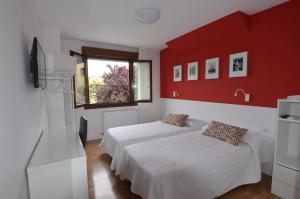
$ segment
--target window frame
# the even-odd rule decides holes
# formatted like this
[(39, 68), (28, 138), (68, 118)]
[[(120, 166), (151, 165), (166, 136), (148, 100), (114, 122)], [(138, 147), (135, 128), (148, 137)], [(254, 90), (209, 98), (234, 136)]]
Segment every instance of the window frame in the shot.
[[(85, 107), (86, 103), (87, 105), (88, 93), (87, 88), (86, 86), (85, 93), (86, 97), (85, 104), (83, 104), (77, 105), (76, 99), (76, 95), (75, 78), (75, 73), (73, 76), (73, 84), (74, 100), (74, 107), (77, 108)], [(86, 75), (87, 71), (86, 67), (87, 61), (85, 56), (84, 55), (74, 51), (70, 50), (70, 56), (72, 56), (76, 55), (82, 57), (84, 65), (84, 69), (85, 83), (86, 85)]]
[(152, 78), (152, 60), (134, 60), (133, 63), (149, 63), (150, 69), (149, 68), (150, 74), (150, 99), (148, 100), (134, 100), (135, 102), (140, 103), (151, 103), (153, 98), (152, 83), (153, 83)]
[[(74, 102), (75, 108), (85, 107), (83, 109), (91, 109), (106, 108), (117, 107), (132, 106), (136, 106), (140, 103), (151, 103), (153, 98), (152, 83), (152, 60), (138, 60), (138, 52), (133, 52), (114, 50), (98, 48), (82, 46), (82, 54), (73, 51), (69, 51), (71, 56), (76, 55), (82, 56), (85, 66), (85, 71), (86, 96), (86, 103), (81, 105), (76, 105), (76, 101), (75, 82), (73, 80), (74, 90)], [(117, 61), (129, 61), (129, 86), (130, 98), (129, 102), (125, 103), (120, 103), (102, 104), (98, 103), (94, 104), (90, 104), (89, 88), (88, 67), (88, 59), (116, 60)], [(134, 62), (138, 62), (143, 63), (148, 62), (150, 66), (150, 100), (139, 100), (135, 101), (134, 91), (133, 87), (134, 79), (134, 70), (133, 66)], [(75, 80), (75, 74), (73, 79)]]
[(83, 107), (86, 109), (109, 108), (112, 107), (134, 106), (138, 105), (137, 104), (134, 100), (134, 95), (132, 87), (133, 83), (133, 62), (134, 61), (120, 58), (114, 58), (102, 56), (95, 56), (87, 55), (86, 57), (86, 61), (89, 59), (95, 59), (108, 60), (125, 61), (129, 63), (129, 89), (130, 95), (129, 102), (123, 103), (107, 103), (109, 104), (99, 103), (91, 104), (90, 102), (89, 91), (89, 87), (88, 68), (88, 61), (86, 64), (86, 72), (85, 76), (86, 82), (86, 88), (88, 96), (86, 105)]

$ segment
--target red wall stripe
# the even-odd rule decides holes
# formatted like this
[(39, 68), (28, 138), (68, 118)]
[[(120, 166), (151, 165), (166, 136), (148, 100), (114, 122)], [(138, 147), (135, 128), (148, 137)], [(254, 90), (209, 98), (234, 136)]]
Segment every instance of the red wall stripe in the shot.
[[(240, 21), (235, 17), (232, 18), (232, 23), (228, 23), (228, 20), (221, 19), (213, 23), (198, 29), (169, 42), (169, 47), (162, 50), (160, 54), (161, 64), (161, 98), (172, 98), (172, 91), (175, 90), (179, 92), (179, 99), (226, 103), (270, 107), (276, 107), (277, 99), (286, 97), (290, 95), (300, 94), (300, 1), (290, 1), (248, 17), (245, 22), (249, 28), (248, 31), (240, 31), (232, 37), (223, 37), (222, 35), (228, 35), (228, 30), (234, 31), (237, 28), (242, 27)], [(229, 54), (248, 51), (248, 76), (243, 78), (229, 78)], [(205, 60), (214, 57), (220, 57), (220, 78), (216, 80), (205, 80)], [(199, 80), (193, 81), (187, 81), (187, 63), (198, 60), (200, 73)], [(173, 82), (173, 65), (183, 64), (183, 82)], [(252, 98), (250, 102), (244, 102), (241, 93), (238, 97), (234, 97), (234, 92), (236, 88), (241, 88), (250, 93)], [(214, 34), (210, 37), (207, 31), (218, 31), (219, 38)], [(224, 26), (223, 21), (228, 29), (220, 28)], [(208, 42), (204, 42), (203, 38), (206, 38)], [(227, 31), (223, 34), (222, 31)]]

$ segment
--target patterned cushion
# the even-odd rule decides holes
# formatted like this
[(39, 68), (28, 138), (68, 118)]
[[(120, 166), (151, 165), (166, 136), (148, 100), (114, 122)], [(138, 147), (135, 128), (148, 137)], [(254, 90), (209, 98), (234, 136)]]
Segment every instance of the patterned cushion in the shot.
[(183, 114), (169, 114), (168, 116), (164, 118), (163, 122), (166, 123), (182, 127), (186, 126), (187, 120), (187, 119), (189, 115)]
[(209, 125), (207, 129), (204, 131), (203, 135), (205, 135), (221, 140), (225, 141), (231, 144), (236, 145), (240, 142), (242, 138), (247, 131), (247, 129), (234, 126), (230, 125), (215, 121), (212, 121)]

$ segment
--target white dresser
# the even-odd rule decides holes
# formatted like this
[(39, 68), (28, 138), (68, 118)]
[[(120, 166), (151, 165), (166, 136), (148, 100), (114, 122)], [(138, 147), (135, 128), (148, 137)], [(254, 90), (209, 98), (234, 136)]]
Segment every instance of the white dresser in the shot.
[(300, 100), (293, 100), (283, 99), (278, 101), (278, 106), (277, 137), (276, 142), (275, 161), (273, 166), (272, 187), (272, 193), (273, 193), (285, 199), (300, 199)]
[(31, 199), (87, 199), (88, 195), (87, 172), (86, 155), (78, 134), (74, 130), (68, 129), (58, 129), (56, 130), (49, 130), (43, 133), (39, 141), (27, 168), (29, 186), (30, 196)]

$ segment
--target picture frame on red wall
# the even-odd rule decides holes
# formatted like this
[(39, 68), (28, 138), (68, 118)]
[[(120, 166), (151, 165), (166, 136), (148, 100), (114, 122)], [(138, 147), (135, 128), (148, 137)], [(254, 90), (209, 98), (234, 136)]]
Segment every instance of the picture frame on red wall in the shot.
[(189, 81), (194, 80), (198, 80), (199, 72), (198, 66), (198, 62), (196, 61), (194, 62), (188, 63), (187, 79)]
[(217, 58), (206, 59), (205, 66), (205, 79), (219, 79), (219, 57), (215, 57)]
[(230, 55), (229, 75), (230, 78), (239, 77), (245, 77), (247, 76), (248, 64), (248, 52), (246, 51), (244, 52), (233, 54)]
[(177, 82), (182, 81), (182, 65), (176, 65), (178, 66), (174, 66), (173, 70), (173, 74), (174, 82)]

